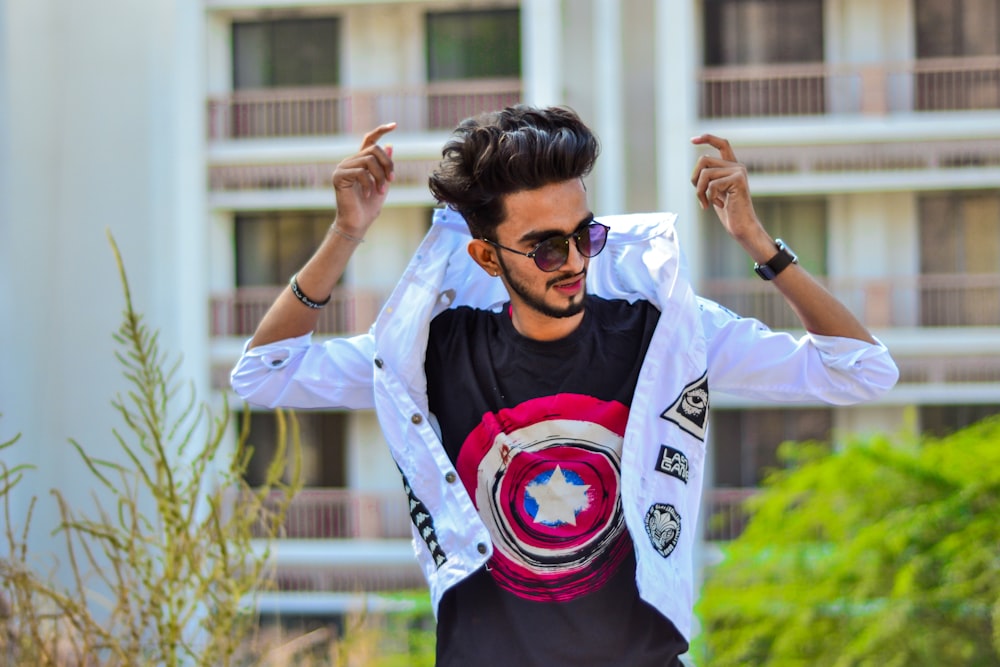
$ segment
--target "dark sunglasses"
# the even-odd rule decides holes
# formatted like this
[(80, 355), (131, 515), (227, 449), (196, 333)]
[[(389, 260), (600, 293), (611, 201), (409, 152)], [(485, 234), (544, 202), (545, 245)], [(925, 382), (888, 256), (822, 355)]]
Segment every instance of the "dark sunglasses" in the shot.
[(605, 248), (609, 227), (593, 220), (588, 224), (568, 234), (552, 236), (536, 244), (530, 252), (524, 252), (504, 246), (492, 240), (485, 238), (481, 239), (498, 248), (524, 256), (532, 259), (538, 268), (544, 272), (554, 272), (565, 264), (569, 256), (569, 242), (571, 238), (575, 241), (576, 247), (584, 257), (591, 258), (599, 254)]

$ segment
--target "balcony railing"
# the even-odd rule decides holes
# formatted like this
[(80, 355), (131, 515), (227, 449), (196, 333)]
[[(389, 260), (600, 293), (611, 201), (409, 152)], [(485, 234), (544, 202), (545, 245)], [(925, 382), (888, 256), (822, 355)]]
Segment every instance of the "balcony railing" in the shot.
[[(230, 293), (213, 295), (210, 300), (210, 315), (211, 335), (245, 337), (252, 334), (266, 311), (285, 287), (281, 286), (240, 288)], [(375, 291), (352, 288), (337, 288), (331, 296), (329, 304), (321, 310), (315, 333), (322, 335), (352, 335), (366, 331), (374, 321), (387, 295)]]
[(366, 594), (407, 590), (421, 590), (427, 585), (414, 559), (411, 567), (355, 566), (348, 568), (330, 567), (320, 564), (307, 568), (286, 568), (279, 565), (274, 577), (277, 590), (284, 592), (336, 592), (356, 594), (362, 592)]
[(708, 541), (727, 541), (737, 538), (746, 526), (749, 517), (744, 505), (748, 499), (760, 491), (756, 488), (714, 488), (707, 491), (703, 513), (705, 517), (705, 531), (704, 538)]
[[(291, 504), (279, 533), (279, 538), (302, 540), (347, 539), (377, 540), (382, 539), (411, 539), (411, 521), (406, 497), (403, 492), (372, 492), (341, 488), (307, 488), (298, 493)], [(708, 490), (704, 513), (708, 521), (706, 538), (713, 540), (732, 539), (741, 532), (746, 522), (746, 514), (742, 504), (759, 490), (752, 488), (716, 488)], [(272, 496), (272, 504), (276, 504), (281, 497), (276, 494)]]
[(904, 141), (793, 146), (750, 146), (740, 149), (740, 158), (750, 173), (774, 175), (805, 174), (825, 175), (832, 174), (884, 172), (913, 172), (923, 170), (952, 170), (1000, 167), (1000, 140), (992, 139), (925, 141), (914, 142)]
[[(337, 164), (333, 162), (312, 163), (236, 164), (214, 165), (209, 168), (209, 191), (214, 192), (233, 192), (257, 190), (326, 190), (331, 188), (332, 176)], [(439, 162), (439, 158), (426, 160), (398, 158), (394, 160), (394, 185), (399, 186), (417, 186), (426, 187), (428, 177)]]
[[(285, 539), (409, 539), (411, 522), (406, 496), (401, 487), (399, 492), (371, 492), (342, 488), (309, 488), (301, 490), (291, 502), (278, 536)], [(281, 496), (275, 492), (265, 506), (269, 509), (274, 509)]]
[(904, 89), (912, 75), (913, 95), (913, 109), (922, 111), (979, 110), (1000, 108), (1000, 57), (928, 59), (918, 61), (911, 72), (895, 72), (895, 82), (889, 81), (890, 90)]
[[(391, 541), (411, 539), (410, 518), (404, 493), (377, 493), (338, 488), (311, 488), (300, 491), (291, 504), (279, 533), (279, 540), (290, 540), (274, 549), (273, 581), (278, 591), (310, 593), (324, 592), (365, 593), (422, 588), (425, 584), (411, 552), (397, 548)], [(727, 541), (739, 537), (748, 519), (743, 503), (758, 489), (720, 488), (708, 490), (704, 512), (707, 521), (704, 536), (708, 541)], [(356, 540), (361, 549), (344, 549), (354, 543), (342, 542), (339, 546), (319, 540)], [(280, 497), (276, 495), (271, 497), (275, 504)]]
[[(901, 327), (1000, 327), (1000, 274), (926, 274), (906, 277), (889, 277), (866, 280), (835, 279), (823, 281), (866, 326), (878, 328)], [(707, 280), (702, 283), (700, 293), (743, 316), (756, 318), (775, 328), (801, 328), (801, 324), (779, 293), (759, 280), (735, 279), (731, 280)]]
[(745, 116), (774, 116), (822, 114), (826, 112), (826, 94), (827, 82), (833, 77), (828, 66), (821, 64), (801, 64), (803, 65), (733, 66), (704, 68), (701, 74), (700, 113), (702, 118), (721, 118)]
[(520, 78), (500, 79), (437, 82), (419, 86), (400, 86), (389, 89), (360, 90), (349, 88), (280, 88), (233, 92), (227, 95), (208, 98), (208, 139), (270, 138), (346, 134), (360, 134), (380, 124), (396, 120), (405, 131), (451, 130), (464, 118), (519, 103), (523, 97)]
[(836, 113), (879, 115), (912, 111), (1000, 110), (1000, 56), (920, 59), (906, 63), (866, 64), (862, 65), (821, 63), (725, 66), (704, 68), (701, 73), (700, 92), (700, 114), (704, 118), (816, 115)]
[(1000, 356), (995, 354), (951, 355), (922, 355), (915, 357), (897, 357), (896, 360), (900, 373), (899, 383), (904, 385), (955, 384), (970, 384), (983, 383), (1000, 384)]
[[(746, 146), (740, 149), (740, 159), (752, 174), (771, 175), (790, 175), (867, 174), (877, 172), (916, 172), (930, 170), (947, 170), (951, 171), (1000, 167), (1000, 140), (994, 139), (968, 140), (831, 144), (804, 146)], [(328, 190), (336, 162), (308, 162), (303, 163), (235, 164), (210, 164), (208, 175), (209, 189), (211, 193), (232, 193), (254, 191), (287, 191)], [(395, 186), (426, 188), (427, 178), (439, 163), (439, 158), (423, 159), (397, 157), (395, 161)]]

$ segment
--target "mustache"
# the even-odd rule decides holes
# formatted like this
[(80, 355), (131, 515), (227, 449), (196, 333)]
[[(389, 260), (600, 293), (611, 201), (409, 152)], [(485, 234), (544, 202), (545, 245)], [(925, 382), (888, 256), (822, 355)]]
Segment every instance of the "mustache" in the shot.
[(573, 281), (580, 278), (585, 278), (588, 269), (585, 268), (577, 274), (564, 274), (546, 281), (546, 287), (550, 288), (561, 282)]

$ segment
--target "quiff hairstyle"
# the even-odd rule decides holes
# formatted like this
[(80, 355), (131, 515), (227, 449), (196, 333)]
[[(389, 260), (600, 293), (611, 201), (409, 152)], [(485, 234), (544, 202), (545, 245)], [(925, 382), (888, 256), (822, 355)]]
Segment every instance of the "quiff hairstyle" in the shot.
[(564, 107), (537, 108), (524, 105), (517, 105), (461, 121), (442, 150), (442, 160), (429, 179), (430, 190), (437, 200), (453, 208), (463, 215), (474, 238), (495, 239), (495, 228), (505, 219), (504, 196), (586, 176), (592, 169), (599, 153), (599, 144), (593, 133), (572, 110)]

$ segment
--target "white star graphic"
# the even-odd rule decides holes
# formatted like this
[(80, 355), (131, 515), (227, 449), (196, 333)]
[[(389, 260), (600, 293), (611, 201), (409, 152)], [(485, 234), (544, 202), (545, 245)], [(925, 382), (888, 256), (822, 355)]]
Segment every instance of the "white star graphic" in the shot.
[(535, 482), (526, 486), (526, 493), (536, 500), (538, 509), (533, 522), (554, 525), (562, 523), (576, 526), (576, 513), (588, 508), (589, 502), (587, 491), (591, 485), (578, 485), (568, 481), (558, 464), (549, 479), (544, 482)]

